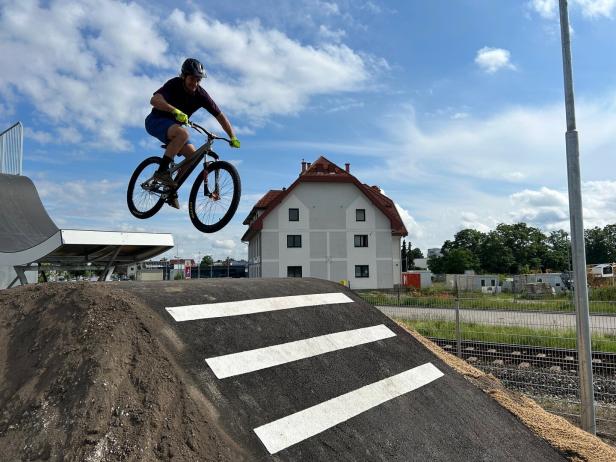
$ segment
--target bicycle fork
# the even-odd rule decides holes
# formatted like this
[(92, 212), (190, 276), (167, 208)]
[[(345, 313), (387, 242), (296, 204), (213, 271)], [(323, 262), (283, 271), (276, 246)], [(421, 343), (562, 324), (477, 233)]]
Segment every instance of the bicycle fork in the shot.
[(220, 198), (219, 189), (219, 177), (220, 173), (218, 168), (214, 170), (214, 189), (210, 192), (208, 179), (209, 175), (208, 166), (213, 162), (207, 162), (206, 160), (204, 167), (204, 178), (203, 182), (204, 186), (204, 195), (214, 200), (218, 200)]

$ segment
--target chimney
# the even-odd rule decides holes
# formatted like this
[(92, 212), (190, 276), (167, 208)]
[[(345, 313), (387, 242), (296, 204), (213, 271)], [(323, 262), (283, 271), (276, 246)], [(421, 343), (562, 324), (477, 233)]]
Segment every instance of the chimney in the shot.
[(350, 163), (345, 163), (345, 171), (348, 173), (350, 173)]
[(302, 159), (301, 166), (302, 166), (301, 173), (303, 174), (306, 170), (306, 166), (307, 164), (304, 159)]

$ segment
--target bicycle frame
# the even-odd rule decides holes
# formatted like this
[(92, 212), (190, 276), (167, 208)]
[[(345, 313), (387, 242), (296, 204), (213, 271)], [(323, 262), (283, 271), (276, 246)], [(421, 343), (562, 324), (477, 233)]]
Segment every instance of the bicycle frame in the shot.
[[(215, 139), (229, 140), (225, 138), (215, 136), (202, 127), (190, 121), (189, 125), (197, 131), (207, 136), (207, 142), (196, 150), (191, 159), (187, 158), (175, 165), (168, 171), (172, 174), (179, 170), (185, 168), (175, 179), (177, 187), (170, 191), (166, 192), (161, 192), (161, 197), (166, 198), (172, 192), (178, 191), (185, 181), (189, 177), (200, 162), (204, 159), (203, 167), (205, 172), (210, 163), (219, 160), (219, 156), (211, 148), (212, 144)], [(218, 193), (218, 173), (216, 170), (215, 175), (215, 188), (214, 192)], [(204, 193), (209, 194), (207, 182), (207, 176), (204, 176)], [(211, 157), (214, 161), (208, 161), (207, 156)]]

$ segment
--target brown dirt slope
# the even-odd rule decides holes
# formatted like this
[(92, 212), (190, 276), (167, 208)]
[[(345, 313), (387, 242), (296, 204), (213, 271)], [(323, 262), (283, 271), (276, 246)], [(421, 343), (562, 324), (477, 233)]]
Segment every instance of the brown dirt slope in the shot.
[(8, 461), (35, 460), (101, 461), (124, 460), (239, 461), (247, 458), (218, 425), (215, 408), (196, 389), (172, 359), (172, 342), (160, 341), (163, 322), (129, 295), (108, 284), (41, 284), (0, 291), (0, 459)]
[(535, 433), (573, 461), (602, 462), (616, 462), (616, 450), (596, 437), (576, 427), (563, 418), (547, 412), (531, 399), (519, 393), (504, 388), (500, 381), (490, 374), (486, 374), (457, 357), (446, 352), (435, 344), (414, 331), (401, 324), (404, 328), (446, 363), (463, 375), (470, 381), (483, 390), (519, 419)]

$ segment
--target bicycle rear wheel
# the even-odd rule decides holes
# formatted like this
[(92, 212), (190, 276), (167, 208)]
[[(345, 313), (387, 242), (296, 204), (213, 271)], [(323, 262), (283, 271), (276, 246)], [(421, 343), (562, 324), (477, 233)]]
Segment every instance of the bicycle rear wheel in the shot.
[(129, 210), (134, 217), (141, 219), (150, 218), (158, 212), (164, 204), (164, 200), (161, 196), (160, 186), (152, 181), (152, 177), (159, 166), (161, 161), (161, 157), (149, 157), (139, 164), (132, 175), (127, 188), (127, 202)]
[(233, 165), (224, 161), (217, 161), (208, 165), (207, 169), (200, 173), (192, 187), (189, 198), (189, 215), (194, 226), (199, 230), (205, 233), (213, 233), (227, 225), (237, 210), (241, 193), (241, 184), (239, 174)]

